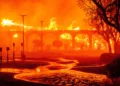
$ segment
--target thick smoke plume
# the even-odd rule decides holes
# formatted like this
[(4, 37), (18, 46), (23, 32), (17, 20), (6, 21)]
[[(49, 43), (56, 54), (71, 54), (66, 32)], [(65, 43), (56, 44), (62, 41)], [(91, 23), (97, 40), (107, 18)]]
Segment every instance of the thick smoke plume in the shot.
[(74, 24), (75, 28), (77, 26), (81, 26), (79, 27), (84, 28), (85, 24), (83, 20), (85, 17), (85, 15), (83, 11), (79, 8), (77, 4), (77, 0), (0, 0), (0, 19), (5, 18), (11, 19), (16, 22), (21, 22), (22, 20), (21, 16), (19, 15), (24, 14), (28, 15), (25, 18), (25, 22), (27, 25), (40, 26), (40, 22), (41, 20), (44, 21), (44, 26), (50, 25), (49, 24), (50, 19), (54, 17), (54, 19), (55, 17), (58, 24), (59, 29), (64, 29), (70, 25), (73, 21), (77, 21)]

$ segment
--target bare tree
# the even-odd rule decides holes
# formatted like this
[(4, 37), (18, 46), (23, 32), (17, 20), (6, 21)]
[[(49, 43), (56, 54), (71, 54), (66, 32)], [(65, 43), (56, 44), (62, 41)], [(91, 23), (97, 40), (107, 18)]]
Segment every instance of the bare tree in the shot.
[[(98, 34), (102, 36), (105, 41), (107, 42), (109, 50), (109, 53), (112, 53), (112, 44), (113, 46), (115, 54), (116, 53), (120, 52), (119, 51), (118, 49), (119, 47), (119, 43), (120, 39), (119, 41), (120, 37), (120, 34), (117, 30), (112, 27), (108, 25), (102, 20), (99, 18), (100, 19), (96, 18), (98, 19), (93, 19), (91, 23), (91, 25), (97, 28)], [(113, 42), (111, 45), (112, 40)]]
[[(119, 32), (120, 32), (120, 0), (83, 0), (85, 1), (81, 0), (78, 0), (80, 6), (81, 5), (86, 4), (86, 7), (87, 6), (91, 9), (93, 10), (93, 8), (97, 10), (97, 12), (102, 20), (108, 25), (113, 27), (114, 28)], [(94, 4), (91, 5), (92, 2)], [(83, 2), (82, 4), (80, 3)], [(85, 3), (90, 3), (88, 4)]]
[(120, 44), (118, 44), (120, 36), (119, 31), (120, 33), (120, 8), (119, 4), (120, 4), (119, 0), (83, 0), (85, 1), (81, 0), (78, 0), (79, 6), (80, 6), (86, 10), (86, 11), (89, 16), (88, 21), (89, 19), (89, 22), (93, 27), (94, 25), (100, 35), (105, 39), (108, 44), (109, 51), (111, 54), (111, 47), (110, 40), (113, 40), (114, 42), (114, 50), (116, 54), (118, 51), (118, 45)]

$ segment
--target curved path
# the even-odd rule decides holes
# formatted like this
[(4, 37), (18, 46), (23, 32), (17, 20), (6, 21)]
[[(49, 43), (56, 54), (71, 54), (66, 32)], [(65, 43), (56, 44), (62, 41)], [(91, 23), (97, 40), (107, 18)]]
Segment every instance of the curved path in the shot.
[(14, 78), (27, 81), (38, 83), (48, 84), (55, 85), (60, 85), (64, 86), (62, 85), (78, 86), (80, 85), (81, 86), (86, 86), (90, 85), (99, 86), (105, 82), (103, 80), (107, 79), (106, 78), (106, 76), (104, 75), (89, 73), (82, 72), (78, 71), (72, 70), (73, 67), (77, 65), (78, 61), (76, 60), (71, 60), (60, 58), (59, 59), (56, 63), (56, 60), (55, 62), (51, 61), (50, 60), (49, 65), (43, 66), (39, 66), (34, 70), (29, 71), (31, 72), (16, 74), (14, 77)]

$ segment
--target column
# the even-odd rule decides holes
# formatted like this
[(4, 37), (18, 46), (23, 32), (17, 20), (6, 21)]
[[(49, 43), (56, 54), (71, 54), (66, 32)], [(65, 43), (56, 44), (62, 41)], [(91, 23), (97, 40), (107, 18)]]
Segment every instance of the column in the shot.
[(90, 34), (92, 33), (88, 34), (89, 38), (89, 49), (92, 49), (92, 34)]
[(72, 47), (74, 51), (75, 48), (75, 35), (72, 35)]

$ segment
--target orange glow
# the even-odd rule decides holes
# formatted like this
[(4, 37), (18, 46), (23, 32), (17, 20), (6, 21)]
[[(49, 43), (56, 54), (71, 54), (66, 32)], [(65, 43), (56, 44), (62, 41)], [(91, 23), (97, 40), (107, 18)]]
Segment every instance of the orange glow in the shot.
[[(21, 24), (11, 21), (13, 20), (6, 19), (2, 19), (1, 25), (4, 26), (23, 26), (23, 24)], [(24, 25), (24, 27), (28, 30), (34, 28), (31, 26)]]
[(41, 72), (40, 71), (40, 68), (36, 68), (37, 73)]
[(85, 49), (89, 48), (90, 45), (88, 36), (86, 35), (77, 35), (75, 38), (75, 39), (77, 43), (80, 47), (80, 49), (84, 48), (82, 49), (87, 48)]
[(79, 36), (75, 37), (76, 41), (79, 42), (88, 42), (88, 36), (86, 35), (77, 35)]
[(7, 26), (5, 25), (10, 26), (14, 25), (15, 24), (11, 21), (13, 20), (5, 19), (3, 19), (1, 23), (2, 26)]
[[(4, 68), (4, 65), (0, 66), (0, 72), (2, 72), (19, 73), (14, 76), (15, 79), (27, 80), (30, 81), (39, 79), (38, 83), (41, 83), (42, 81), (41, 77), (47, 75), (47, 77), (51, 78), (53, 82), (51, 82), (51, 84), (56, 83), (61, 83), (68, 78), (69, 80), (68, 82), (73, 82), (70, 84), (71, 83), (66, 83), (66, 86), (76, 84), (86, 78), (85, 82), (90, 82), (86, 79), (88, 79), (92, 81), (96, 79), (98, 81), (102, 81), (105, 77), (106, 79), (105, 75), (103, 75), (88, 73), (83, 72), (74, 70), (74, 68), (81, 68), (82, 62), (85, 62), (80, 58), (85, 57), (81, 55), (84, 55), (89, 56), (89, 55), (85, 53), (93, 54), (85, 51), (89, 49), (90, 44), (89, 33), (79, 33), (80, 30), (91, 30), (91, 28), (87, 23), (86, 25), (86, 20), (83, 20), (86, 18), (85, 13), (82, 9), (79, 8), (77, 0), (1, 0), (0, 3), (0, 20), (2, 20), (0, 24), (1, 28), (0, 29), (4, 31), (3, 32), (0, 36), (3, 43), (0, 42), (0, 46), (4, 49), (2, 53), (6, 53), (3, 56), (3, 64), (6, 63), (5, 67), (8, 65), (8, 67), (15, 67), (17, 68)], [(102, 39), (97, 36), (96, 34), (96, 39), (92, 39), (92, 46), (91, 50), (88, 50), (88, 51), (92, 51), (92, 49), (98, 49), (99, 48), (99, 44), (101, 44), (100, 50), (101, 49), (102, 50), (106, 49), (105, 44)], [(62, 74), (66, 73), (69, 75), (65, 75), (65, 78), (60, 77), (60, 78), (55, 77), (57, 78), (52, 79), (53, 78), (48, 76), (54, 73), (53, 77), (57, 75), (57, 73), (61, 73)], [(55, 46), (54, 45), (53, 41), (57, 41), (56, 45), (61, 45), (61, 47), (60, 48)], [(22, 18), (20, 15), (24, 15), (25, 14), (26, 15), (24, 19), (24, 28)], [(10, 47), (10, 52), (7, 52), (6, 51), (5, 47)], [(7, 65), (6, 61), (8, 58), (7, 59), (7, 53), (10, 61)], [(47, 84), (47, 79), (44, 79), (44, 80), (43, 84)], [(15, 63), (11, 64), (14, 60), (15, 58)], [(51, 68), (56, 68), (55, 70), (49, 69)], [(19, 62), (23, 59), (23, 63)], [(21, 64), (17, 66), (17, 62)], [(72, 77), (69, 79), (68, 76), (69, 78), (72, 74)], [(66, 30), (72, 30), (67, 32)], [(20, 59), (20, 61), (17, 61), (17, 59)], [(82, 53), (82, 49), (84, 53), (86, 54)], [(40, 22), (43, 21), (43, 24)], [(63, 86), (61, 85), (59, 84), (59, 86)], [(91, 58), (87, 60), (90, 60)], [(1, 80), (4, 81), (4, 79)], [(74, 38), (75, 35), (75, 40)], [(77, 51), (77, 56), (76, 54)]]
[[(103, 82), (103, 79), (104, 81), (107, 77), (106, 76), (101, 74), (89, 73), (78, 71), (77, 71), (71, 68), (73, 68), (80, 62), (77, 60), (72, 60), (74, 59), (70, 60), (70, 59), (59, 58), (59, 61), (65, 63), (65, 62), (68, 64), (63, 64), (56, 62), (51, 62), (50, 60), (49, 65), (45, 66), (40, 66), (39, 65), (38, 70), (41, 68), (41, 72), (40, 73), (38, 72), (37, 73), (33, 71), (34, 72), (24, 73), (16, 74), (14, 77), (14, 78), (22, 80), (34, 82), (48, 84), (52, 84), (52, 86), (55, 81), (56, 80), (57, 82), (58, 80), (58, 79), (62, 78), (63, 81), (66, 81), (69, 76), (69, 80), (70, 79), (69, 83), (72, 82), (72, 83), (74, 82), (70, 80), (73, 79), (74, 79), (78, 81), (79, 79), (84, 81), (84, 79), (89, 81), (86, 83), (90, 82), (90, 84), (92, 80), (92, 82), (95, 81), (93, 82), (97, 81), (97, 83), (99, 82)], [(52, 80), (48, 79), (51, 78), (55, 78), (55, 80)], [(65, 76), (62, 75), (66, 74), (65, 75)], [(54, 69), (49, 69), (52, 68)], [(80, 81), (79, 83), (81, 83)], [(58, 77), (60, 78), (57, 78)], [(55, 85), (56, 86), (56, 83)]]
[(80, 30), (80, 27), (76, 27), (76, 28), (73, 29), (75, 30)]
[(113, 39), (110, 39), (110, 43), (112, 46), (112, 53), (114, 53), (114, 48), (113, 50), (114, 46), (113, 44), (114, 44), (112, 40)]
[(50, 22), (49, 26), (47, 30), (58, 30), (58, 26), (55, 18), (51, 18), (50, 21)]
[[(102, 43), (102, 40), (104, 40), (98, 37), (97, 36), (97, 35), (95, 36), (98, 38), (94, 39), (93, 37), (93, 41), (94, 41), (92, 45), (93, 45), (93, 49), (98, 49), (98, 48), (102, 50), (106, 49), (104, 43)], [(82, 36), (77, 36), (75, 37), (75, 41), (80, 43), (82, 47), (83, 45), (84, 43), (85, 45), (84, 46), (87, 45), (85, 46), (90, 46), (89, 41), (89, 39), (87, 35), (80, 35)], [(58, 30), (59, 28), (58, 27), (59, 25), (57, 23), (56, 18), (51, 18), (50, 21), (49, 25), (47, 26), (49, 27), (43, 27), (42, 29), (44, 30)], [(1, 25), (4, 27), (5, 26), (21, 26), (23, 25), (15, 22), (13, 22), (13, 20), (6, 19), (2, 19)], [(89, 28), (85, 28), (81, 29), (80, 28), (79, 26), (75, 27), (76, 28), (73, 27), (76, 21), (73, 21), (71, 25), (70, 23), (70, 26), (66, 29), (69, 30), (85, 30), (83, 29), (91, 30)], [(68, 33), (65, 33), (61, 35), (60, 38), (66, 40), (72, 40), (72, 36)], [(36, 27), (30, 26), (25, 25), (24, 28), (25, 26), (25, 30), (33, 30), (31, 29), (41, 30), (41, 29), (40, 27)], [(18, 34), (14, 34), (13, 36), (14, 38), (18, 38)], [(95, 28), (92, 29), (95, 30)], [(13, 31), (12, 28), (11, 31)]]
[(104, 50), (107, 48), (107, 45), (105, 41), (102, 37), (102, 36), (96, 34), (95, 36), (94, 34), (92, 41), (93, 39), (93, 49), (97, 49)]
[(18, 34), (14, 34), (13, 36), (14, 38), (18, 38)]
[(71, 40), (72, 38), (70, 34), (66, 33), (62, 34), (60, 37), (63, 39), (67, 39)]

